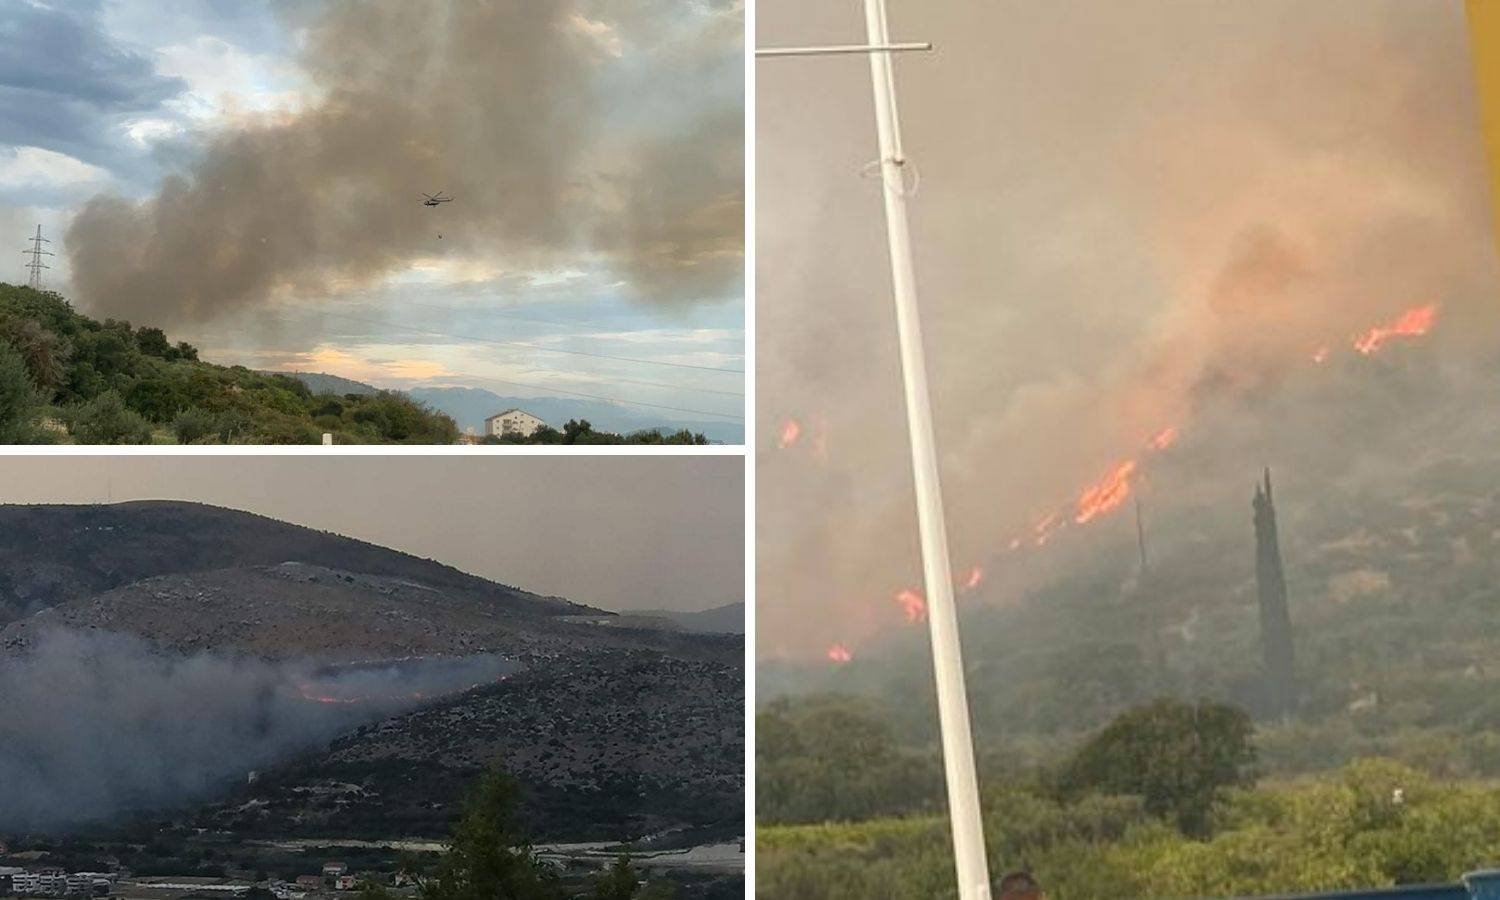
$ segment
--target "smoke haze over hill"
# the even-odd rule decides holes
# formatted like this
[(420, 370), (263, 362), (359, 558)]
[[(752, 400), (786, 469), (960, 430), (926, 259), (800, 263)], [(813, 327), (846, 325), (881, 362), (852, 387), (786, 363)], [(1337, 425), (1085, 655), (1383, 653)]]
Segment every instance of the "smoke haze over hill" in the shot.
[[(1283, 471), (1297, 489), (1302, 478), (1372, 479), (1430, 456), (1484, 447), (1465, 412), (1492, 401), (1500, 308), (1478, 116), (1461, 6), (1335, 0), (1327, 3), (929, 4), (895, 12), (894, 31), (939, 47), (898, 62), (906, 149), (923, 176), (911, 213), (955, 566), (969, 597), (1005, 602), (1065, 569), (1056, 540), (1010, 564), (1002, 587), (991, 565), (1015, 539), (1028, 546), (1050, 515), (1049, 532), (1129, 528), (1121, 499), (1144, 488), (1151, 508), (1215, 500), (1231, 516), (1242, 512), (1245, 488), (1264, 464)], [(896, 593), (920, 581), (904, 427), (884, 266), (876, 188), (856, 175), (872, 146), (865, 71), (831, 62), (811, 63), (826, 89), (814, 97), (802, 89), (809, 69), (761, 63), (759, 133), (758, 185), (760, 432), (771, 435), (759, 460), (760, 654), (807, 659), (904, 624)], [(757, 18), (760, 44), (843, 40), (859, 25), (850, 9), (767, 2)], [(1431, 306), (1430, 328), (1369, 345), (1360, 339)], [(1079, 524), (1075, 504), (1093, 483), (1117, 504)], [(1148, 446), (1169, 427), (1176, 442)]]
[(253, 769), (330, 738), (362, 722), (373, 721), (439, 696), (493, 681), (517, 667), (488, 654), (461, 660), (408, 661), (404, 664), (327, 671), (306, 663), (281, 663), (211, 652), (175, 657), (160, 655), (141, 639), (119, 634), (49, 631), (23, 655), (0, 656), (0, 696), (4, 696), (8, 738), (0, 746), (0, 829), (48, 828), (100, 819), (118, 811), (159, 808), (200, 798)]

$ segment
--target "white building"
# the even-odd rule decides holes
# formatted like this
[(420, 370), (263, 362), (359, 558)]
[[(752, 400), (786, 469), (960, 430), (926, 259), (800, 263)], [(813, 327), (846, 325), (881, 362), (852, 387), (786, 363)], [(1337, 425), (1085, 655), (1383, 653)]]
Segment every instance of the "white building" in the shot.
[(529, 436), (546, 424), (543, 420), (518, 408), (513, 408), (485, 418), (485, 434), (499, 437), (508, 434), (515, 434), (523, 437)]
[(41, 872), (25, 872), (11, 875), (11, 886), (14, 893), (22, 897), (63, 896), (68, 890), (68, 875), (60, 870), (45, 870)]

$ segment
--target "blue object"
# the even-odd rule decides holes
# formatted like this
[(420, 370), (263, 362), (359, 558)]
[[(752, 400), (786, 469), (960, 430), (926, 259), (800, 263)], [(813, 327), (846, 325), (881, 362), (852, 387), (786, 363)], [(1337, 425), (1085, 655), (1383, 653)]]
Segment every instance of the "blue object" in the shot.
[(1461, 884), (1437, 885), (1417, 885), (1361, 890), (1354, 890), (1304, 895), (1284, 895), (1264, 898), (1260, 900), (1500, 900), (1500, 869), (1489, 869), (1467, 873), (1461, 877)]

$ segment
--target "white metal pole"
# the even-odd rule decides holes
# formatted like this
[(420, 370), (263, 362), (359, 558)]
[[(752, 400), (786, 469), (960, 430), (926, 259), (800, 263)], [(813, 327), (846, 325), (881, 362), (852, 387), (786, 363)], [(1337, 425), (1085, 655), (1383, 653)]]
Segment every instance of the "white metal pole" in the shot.
[[(924, 573), (959, 899), (989, 900), (990, 890), (972, 740), (948, 548), (907, 219), (903, 154), (889, 52), (877, 51), (869, 54), (876, 113), (884, 200)], [(874, 46), (890, 45), (884, 0), (865, 0), (868, 40)]]

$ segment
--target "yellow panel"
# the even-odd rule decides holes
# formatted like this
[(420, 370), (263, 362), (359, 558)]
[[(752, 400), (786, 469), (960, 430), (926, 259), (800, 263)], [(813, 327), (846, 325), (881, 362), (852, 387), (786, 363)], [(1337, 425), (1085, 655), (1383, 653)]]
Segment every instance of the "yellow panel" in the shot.
[(1493, 216), (1492, 225), (1496, 230), (1496, 241), (1500, 245), (1500, 0), (1465, 0), (1479, 95), (1482, 127), (1486, 145), (1486, 155), (1490, 177)]

